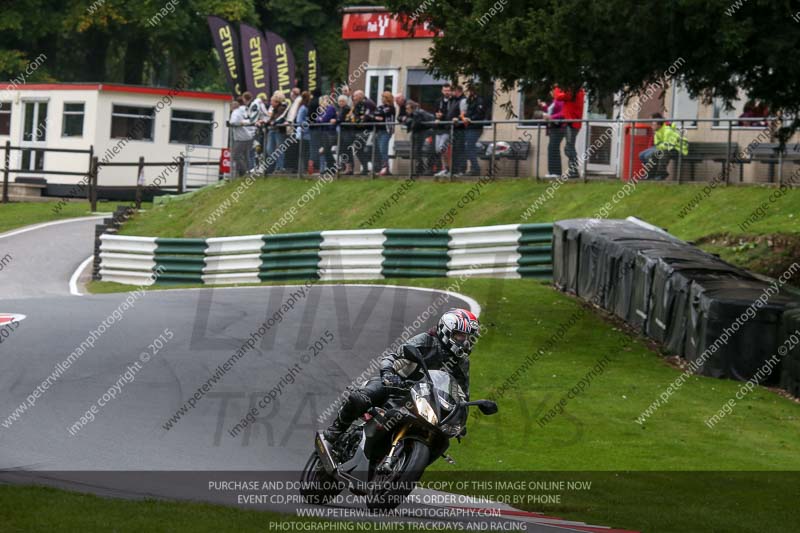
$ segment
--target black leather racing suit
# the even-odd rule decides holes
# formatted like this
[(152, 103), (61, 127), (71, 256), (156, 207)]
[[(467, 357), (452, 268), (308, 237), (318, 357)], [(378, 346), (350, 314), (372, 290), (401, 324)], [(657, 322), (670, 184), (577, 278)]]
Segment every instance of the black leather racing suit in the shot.
[[(407, 344), (419, 349), (428, 370), (442, 370), (448, 372), (458, 383), (465, 395), (464, 401), (469, 400), (469, 360), (456, 358), (439, 340), (434, 329), (410, 338)], [(387, 399), (388, 395), (381, 377), (371, 378), (362, 388), (348, 387), (349, 393), (338, 414), (337, 418), (326, 433), (331, 435), (342, 432), (356, 419), (367, 411), (370, 407), (383, 405)], [(380, 360), (380, 372), (382, 376), (393, 372), (405, 380), (421, 381), (425, 373), (419, 364), (404, 357), (402, 345), (397, 353), (389, 353)]]

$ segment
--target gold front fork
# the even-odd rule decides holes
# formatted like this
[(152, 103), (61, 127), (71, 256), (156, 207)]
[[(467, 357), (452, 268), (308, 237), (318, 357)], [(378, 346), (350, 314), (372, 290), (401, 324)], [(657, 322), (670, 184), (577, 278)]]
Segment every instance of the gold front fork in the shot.
[(409, 426), (407, 425), (399, 430), (393, 439), (392, 446), (389, 452), (382, 463), (381, 468), (387, 471), (391, 471), (392, 466), (394, 462), (394, 456), (399, 447), (399, 443), (406, 433)]

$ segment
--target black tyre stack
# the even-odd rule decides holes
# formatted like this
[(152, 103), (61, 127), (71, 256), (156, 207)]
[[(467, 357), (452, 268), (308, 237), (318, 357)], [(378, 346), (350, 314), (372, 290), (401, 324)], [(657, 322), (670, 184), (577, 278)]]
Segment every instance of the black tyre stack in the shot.
[(121, 228), (123, 223), (129, 219), (135, 211), (133, 207), (129, 206), (118, 206), (111, 217), (103, 219), (103, 224), (99, 224), (95, 226), (94, 254), (92, 274), (92, 279), (96, 281), (100, 280), (100, 271), (101, 261), (100, 254), (101, 236), (106, 233), (114, 234)]

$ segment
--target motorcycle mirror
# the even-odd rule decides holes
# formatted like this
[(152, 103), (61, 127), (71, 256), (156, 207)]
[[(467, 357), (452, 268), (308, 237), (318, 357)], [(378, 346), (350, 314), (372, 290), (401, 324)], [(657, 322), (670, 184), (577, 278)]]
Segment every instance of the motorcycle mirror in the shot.
[(479, 410), (485, 415), (490, 415), (494, 414), (498, 412), (498, 407), (496, 403), (492, 401), (486, 400), (481, 400), (478, 404)]
[(405, 358), (416, 361), (420, 361), (422, 358), (421, 353), (418, 348), (406, 344), (403, 347), (403, 353)]

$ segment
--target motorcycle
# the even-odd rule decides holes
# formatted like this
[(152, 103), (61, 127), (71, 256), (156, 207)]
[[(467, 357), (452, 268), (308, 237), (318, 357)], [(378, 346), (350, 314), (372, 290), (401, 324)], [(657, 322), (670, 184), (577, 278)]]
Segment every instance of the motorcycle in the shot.
[(306, 502), (318, 505), (328, 504), (347, 487), (356, 494), (365, 496), (367, 508), (374, 511), (389, 511), (401, 504), (411, 492), (429, 464), (441, 457), (455, 465), (454, 460), (446, 454), (452, 438), (460, 439), (463, 434), (469, 407), (477, 406), (484, 415), (496, 414), (497, 403), (488, 400), (462, 401), (464, 395), (458, 383), (446, 372), (439, 370), (428, 370), (418, 348), (404, 345), (404, 357), (418, 363), (424, 372), (424, 379), (418, 382), (405, 382), (402, 387), (388, 387), (389, 398), (382, 407), (373, 406), (344, 432), (335, 443), (328, 443), (321, 432), (315, 434), (315, 447), (301, 475), (300, 492)]

